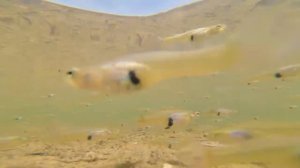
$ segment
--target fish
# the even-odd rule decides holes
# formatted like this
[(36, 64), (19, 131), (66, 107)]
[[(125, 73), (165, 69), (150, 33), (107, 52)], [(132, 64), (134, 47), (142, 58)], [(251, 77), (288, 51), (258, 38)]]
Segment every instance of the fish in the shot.
[(183, 128), (191, 122), (194, 118), (199, 117), (200, 113), (201, 112), (195, 111), (191, 111), (179, 109), (163, 109), (161, 110), (160, 110), (152, 112), (148, 112), (145, 114), (141, 115), (139, 119), (138, 118), (138, 123), (142, 125), (153, 126), (158, 126), (165, 127), (165, 129), (169, 129), (172, 127), (176, 126), (183, 127)]
[(99, 137), (106, 136), (112, 134), (112, 132), (110, 130), (106, 129), (97, 129), (99, 130), (94, 130), (90, 131), (87, 137), (87, 140), (91, 140), (95, 138), (95, 137)]
[(290, 65), (282, 67), (276, 72), (274, 73), (274, 77), (277, 78), (282, 78), (282, 79), (290, 77), (294, 77), (300, 75), (300, 64), (292, 64), (294, 65)]
[(221, 108), (212, 109), (206, 112), (203, 113), (206, 114), (210, 116), (219, 117), (231, 116), (232, 115), (238, 112), (236, 111), (238, 110), (231, 109), (220, 107)]
[(194, 112), (190, 113), (186, 112), (174, 112), (170, 114), (168, 118), (168, 122), (166, 127), (165, 128), (165, 129), (169, 129), (176, 124), (176, 125), (179, 124), (184, 125), (190, 122), (191, 122), (192, 118), (197, 117), (195, 116), (199, 116), (199, 112)]
[(2, 136), (4, 137), (0, 137), (0, 143), (2, 143), (14, 141), (25, 141), (29, 139), (27, 137), (15, 136)]
[(185, 32), (166, 37), (161, 39), (164, 42), (200, 42), (207, 38), (225, 31), (226, 27), (226, 25), (224, 24), (218, 24), (216, 25), (215, 25), (189, 30)]
[(84, 68), (72, 68), (66, 72), (69, 83), (76, 88), (84, 89), (96, 91), (107, 94), (122, 93), (127, 93), (148, 88), (162, 81), (163, 81), (175, 78), (179, 78), (190, 77), (207, 75), (224, 70), (232, 66), (237, 61), (238, 55), (237, 50), (231, 45), (220, 45), (222, 46), (217, 46), (193, 50), (183, 51), (159, 51), (140, 53), (122, 57), (119, 59), (107, 62), (100, 65)]
[(254, 77), (250, 79), (248, 83), (249, 85), (255, 83), (256, 83), (267, 80), (276, 79), (286, 80), (290, 78), (294, 78), (298, 76), (300, 76), (300, 64), (291, 64), (293, 65), (289, 65), (281, 67), (276, 70), (272, 72), (270, 72), (264, 73)]
[(228, 139), (237, 140), (249, 140), (253, 138), (253, 136), (251, 132), (246, 130), (240, 129), (242, 130), (236, 129), (232, 129), (228, 130), (224, 130), (218, 131), (214, 133), (213, 133), (215, 138), (222, 139), (224, 142), (224, 140), (230, 138)]

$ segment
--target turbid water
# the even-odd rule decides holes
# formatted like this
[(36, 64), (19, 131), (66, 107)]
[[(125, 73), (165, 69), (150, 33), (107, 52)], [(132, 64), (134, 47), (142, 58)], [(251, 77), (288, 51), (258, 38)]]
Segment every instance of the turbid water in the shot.
[[(295, 168), (300, 167), (300, 137), (299, 133), (300, 103), (300, 76), (296, 75), (282, 80), (274, 76), (279, 68), (300, 63), (298, 43), (300, 36), (300, 5), (298, 1), (238, 1), (233, 0), (219, 1), (204, 1), (166, 13), (150, 17), (123, 17), (85, 12), (38, 1), (0, 1), (0, 89), (0, 129), (1, 167), (75, 167), (162, 167), (167, 164), (177, 167), (235, 167), (256, 168), (269, 167), (280, 168), (284, 167)], [(176, 78), (163, 81), (150, 88), (132, 93), (106, 96), (102, 94), (70, 87), (65, 79), (67, 70), (73, 67), (93, 66), (128, 54), (161, 50), (178, 50), (204, 47), (232, 43), (237, 45), (239, 59), (235, 65), (221, 72), (209, 76)], [(229, 27), (225, 32), (202, 43), (194, 43), (183, 46), (165, 46), (157, 37), (165, 37), (212, 24), (225, 24)], [(168, 114), (163, 113), (164, 109), (188, 112), (199, 112), (199, 116), (192, 119), (190, 124), (180, 126), (175, 123), (174, 128), (166, 130)], [(89, 131), (107, 129), (111, 131), (88, 142)], [(141, 122), (141, 116), (150, 116), (156, 119)], [(263, 77), (252, 81), (262, 74), (271, 74)]]

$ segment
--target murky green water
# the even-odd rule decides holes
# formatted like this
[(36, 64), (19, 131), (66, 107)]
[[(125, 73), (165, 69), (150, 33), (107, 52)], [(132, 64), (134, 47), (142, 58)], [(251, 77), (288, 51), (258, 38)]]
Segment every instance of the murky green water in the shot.
[[(235, 66), (223, 73), (213, 76), (174, 79), (163, 82), (148, 89), (129, 94), (117, 95), (108, 97), (83, 90), (77, 90), (69, 86), (65, 80), (65, 71), (74, 66), (85, 66), (94, 65), (121, 55), (139, 51), (157, 50), (163, 47), (156, 44), (158, 34), (169, 35), (163, 26), (181, 23), (173, 21), (159, 25), (159, 16), (151, 17), (148, 22), (141, 18), (123, 18), (99, 15), (81, 12), (41, 3), (30, 4), (19, 1), (1, 1), (0, 6), (0, 90), (0, 147), (4, 148), (36, 139), (42, 139), (46, 141), (52, 139), (63, 139), (72, 134), (85, 134), (86, 130), (98, 128), (120, 129), (120, 125), (125, 125), (127, 129), (136, 128), (139, 117), (147, 111), (159, 111), (166, 108), (179, 109), (201, 112), (200, 117), (192, 121), (193, 130), (204, 130), (210, 133), (226, 128), (231, 129), (247, 129), (254, 133), (254, 137), (251, 141), (240, 144), (242, 148), (237, 147), (221, 150), (216, 150), (216, 164), (249, 162), (253, 161), (271, 163), (272, 168), (288, 164), (290, 168), (299, 166), (299, 140), (300, 96), (300, 77), (289, 78), (284, 81), (273, 78), (273, 74), (280, 67), (300, 62), (298, 43), (300, 38), (300, 10), (298, 1), (287, 2), (283, 1), (272, 6), (258, 6), (250, 11), (252, 3), (237, 3), (241, 10), (233, 10), (241, 17), (236, 23), (227, 20), (218, 15), (213, 19), (218, 23), (223, 21), (227, 24), (234, 23), (234, 26), (229, 25), (227, 37), (234, 40), (239, 46), (241, 58)], [(237, 111), (237, 113), (221, 119), (205, 114), (211, 109), (225, 108)], [(270, 77), (253, 84), (247, 85), (250, 79), (266, 72), (270, 73)], [(171, 32), (178, 33), (186, 27), (193, 28), (194, 23), (189, 23)], [(126, 28), (126, 19), (135, 30), (131, 31)], [(228, 42), (222, 36), (218, 42)], [(250, 8), (246, 13), (241, 11), (245, 8)], [(139, 42), (139, 35), (143, 38), (143, 42)], [(20, 137), (12, 140), (6, 137)], [(225, 140), (221, 137), (219, 141)]]

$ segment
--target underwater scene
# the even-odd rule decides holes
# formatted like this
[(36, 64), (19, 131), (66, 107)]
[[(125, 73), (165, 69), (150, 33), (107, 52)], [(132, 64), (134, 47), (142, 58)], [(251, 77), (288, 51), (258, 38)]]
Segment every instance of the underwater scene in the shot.
[(300, 0), (203, 0), (152, 15), (146, 16), (124, 16), (93, 12), (69, 7), (41, 0), (0, 0), (0, 167), (7, 168), (89, 167), (106, 168), (300, 168)]

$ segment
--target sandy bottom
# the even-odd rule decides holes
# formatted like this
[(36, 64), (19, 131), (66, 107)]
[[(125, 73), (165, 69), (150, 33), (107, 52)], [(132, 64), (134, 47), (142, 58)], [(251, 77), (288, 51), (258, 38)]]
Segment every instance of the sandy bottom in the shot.
[(189, 129), (185, 130), (180, 130), (170, 129), (172, 130), (157, 131), (155, 128), (147, 127), (137, 129), (128, 131), (123, 130), (113, 131), (105, 131), (101, 132), (97, 135), (89, 136), (84, 134), (76, 135), (78, 140), (70, 142), (63, 142), (59, 140), (55, 142), (47, 142), (40, 140), (35, 140), (10, 149), (2, 149), (0, 156), (0, 161), (2, 166), (10, 168), (23, 167), (39, 168), (50, 167), (99, 167), (130, 168), (138, 167), (143, 168), (178, 168), (189, 167), (206, 168), (210, 167), (217, 168), (266, 168), (273, 167), (266, 162), (244, 161), (239, 162), (238, 157), (234, 158), (230, 156), (234, 163), (227, 162), (217, 157), (222, 158), (223, 154), (216, 154), (220, 151), (223, 152), (229, 150), (233, 152), (235, 148), (251, 141), (248, 136), (243, 137), (238, 136), (236, 140), (230, 141), (220, 141), (215, 138), (210, 138), (211, 136), (206, 132)]

